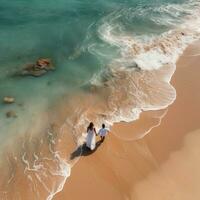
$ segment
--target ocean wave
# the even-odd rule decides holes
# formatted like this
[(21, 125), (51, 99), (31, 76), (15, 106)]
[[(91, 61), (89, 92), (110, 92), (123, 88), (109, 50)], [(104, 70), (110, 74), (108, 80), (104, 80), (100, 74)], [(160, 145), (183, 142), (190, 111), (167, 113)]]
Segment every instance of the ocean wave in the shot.
[[(171, 78), (176, 68), (176, 61), (188, 45), (200, 38), (200, 23), (197, 16), (199, 16), (199, 1), (189, 1), (186, 3), (181, 5), (175, 4), (168, 4), (154, 8), (153, 12), (158, 12), (168, 14), (173, 17), (181, 18), (175, 27), (171, 27), (168, 31), (159, 34), (147, 36), (148, 33), (143, 35), (131, 34), (125, 31), (122, 24), (119, 20), (122, 16), (126, 17), (132, 13), (132, 17), (145, 16), (152, 12), (151, 8), (133, 8), (134, 12), (129, 9), (124, 11), (111, 13), (110, 15), (103, 18), (98, 24), (98, 35), (101, 40), (109, 45), (117, 47), (120, 51), (118, 58), (114, 58), (100, 73), (95, 75), (91, 81), (91, 85), (106, 87), (110, 94), (108, 100), (108, 102), (110, 113), (107, 112), (106, 122), (111, 125), (116, 122), (123, 121), (129, 122), (138, 119), (142, 111), (166, 109), (166, 108), (173, 103), (176, 98), (176, 92), (174, 88), (170, 83)], [(93, 54), (95, 54), (95, 49), (93, 49)]]
[[(177, 5), (182, 8), (181, 12), (187, 12), (187, 16), (181, 17), (183, 21), (182, 23), (176, 23), (176, 27), (172, 28), (168, 31), (158, 35), (154, 35), (147, 33), (140, 35), (136, 35), (127, 33), (123, 30), (123, 26), (115, 20), (119, 15), (118, 13), (117, 17), (113, 14), (111, 16), (103, 18), (100, 23), (98, 29), (98, 34), (100, 39), (105, 42), (111, 45), (119, 48), (121, 52), (120, 58), (114, 60), (113, 63), (118, 63), (122, 62), (126, 67), (126, 63), (131, 60), (137, 63), (141, 68), (146, 69), (148, 68), (147, 66), (151, 65), (149, 69), (156, 69), (169, 62), (175, 63), (178, 58), (182, 53), (186, 46), (199, 37), (200, 31), (199, 27), (200, 23), (198, 19), (200, 10), (198, 6), (196, 10), (191, 8), (190, 12), (186, 9), (184, 5)], [(169, 5), (165, 6), (165, 10), (169, 7), (175, 8), (171, 4)], [(151, 58), (151, 62), (149, 62), (149, 58)], [(174, 11), (171, 12), (174, 13)], [(149, 34), (149, 36), (146, 35)]]
[[(5, 175), (5, 179), (0, 180), (1, 187), (4, 192), (0, 194), (1, 199), (8, 199), (21, 198), (21, 192), (24, 199), (31, 194), (33, 199), (52, 199), (56, 194), (62, 190), (67, 179), (70, 175), (71, 169), (78, 161), (82, 153), (82, 145), (86, 139), (85, 126), (92, 120), (98, 128), (103, 121), (109, 126), (121, 121), (129, 122), (138, 119), (143, 111), (156, 111), (165, 109), (175, 101), (176, 97), (176, 92), (170, 81), (176, 69), (176, 61), (190, 43), (199, 38), (200, 31), (199, 27), (200, 23), (197, 17), (199, 14), (199, 9), (191, 11), (189, 6), (195, 6), (199, 2), (189, 1), (189, 4), (179, 5), (165, 5), (155, 9), (154, 14), (158, 12), (168, 16), (167, 20), (152, 15), (151, 20), (160, 25), (172, 25), (176, 24), (176, 26), (165, 32), (160, 34), (151, 35), (145, 34), (139, 35), (125, 31), (122, 25), (117, 21), (121, 16), (126, 17), (130, 20), (142, 15), (146, 17), (152, 12), (151, 8), (137, 8), (138, 10), (131, 9), (115, 12), (103, 18), (96, 26), (98, 29), (97, 34), (100, 40), (109, 45), (117, 47), (119, 51), (119, 56), (111, 60), (108, 65), (104, 68), (90, 80), (89, 91), (75, 98), (73, 96), (70, 103), (64, 105), (70, 109), (69, 113), (64, 113), (67, 117), (62, 126), (55, 130), (51, 127), (41, 136), (26, 135), (19, 143), (22, 147), (19, 151), (17, 155), (11, 153), (6, 155), (9, 168)], [(153, 128), (158, 126), (166, 113), (165, 110), (153, 117), (157, 119), (156, 123), (135, 135), (128, 136), (112, 133), (123, 140), (136, 140), (140, 139), (150, 132)], [(88, 47), (88, 51), (97, 56), (108, 58), (112, 56), (108, 55), (103, 51), (104, 47), (100, 50), (99, 45), (89, 43)], [(17, 185), (20, 186), (20, 181), (27, 186), (27, 191), (18, 190)], [(78, 148), (81, 148), (74, 160), (70, 159), (70, 155)], [(184, 19), (178, 19), (185, 12)], [(15, 190), (7, 191), (8, 188), (15, 188)]]
[[(178, 6), (176, 7), (168, 5), (158, 9), (160, 13), (164, 13), (170, 16), (165, 24), (175, 25), (174, 21), (169, 21), (174, 17), (178, 17), (185, 11), (187, 18), (183, 23), (177, 24), (176, 18), (176, 27), (159, 35), (152, 35), (148, 38), (139, 36), (139, 37), (127, 34), (121, 26), (115, 22), (123, 13), (112, 14), (108, 22), (106, 17), (97, 25), (99, 39), (112, 46), (116, 46), (120, 51), (120, 56), (112, 60), (107, 66), (101, 70), (100, 74), (96, 74), (90, 82), (91, 86), (95, 86), (94, 90), (94, 94), (84, 95), (81, 99), (81, 104), (87, 102), (82, 109), (75, 111), (76, 120), (68, 118), (60, 131), (66, 133), (58, 139), (67, 141), (74, 140), (78, 149), (81, 147), (85, 140), (85, 125), (92, 120), (98, 128), (103, 121), (111, 127), (115, 122), (125, 121), (128, 122), (138, 119), (143, 111), (156, 111), (165, 109), (175, 101), (176, 97), (176, 93), (175, 89), (170, 83), (171, 78), (176, 68), (176, 61), (190, 43), (199, 38), (198, 20), (195, 21), (196, 15), (187, 16), (192, 13), (188, 6), (182, 7)], [(70, 174), (70, 169), (77, 163), (82, 152), (82, 149), (76, 160), (65, 160), (70, 151), (63, 152), (56, 158), (62, 158), (59, 161), (59, 172), (55, 171), (51, 174), (62, 177), (62, 179), (57, 179), (57, 186), (49, 190), (48, 200), (53, 198), (55, 194), (61, 191), (67, 178)], [(140, 139), (150, 132), (155, 127), (159, 125), (166, 113), (165, 111), (155, 117), (158, 119), (156, 124), (154, 124), (146, 130), (138, 134), (128, 137), (129, 140), (136, 140)], [(97, 56), (106, 57), (107, 53), (102, 53), (98, 46)], [(89, 46), (88, 50), (95, 54), (95, 44)], [(103, 92), (104, 101), (100, 102), (94, 99), (102, 95)], [(66, 132), (72, 133), (73, 137), (67, 139)], [(120, 135), (115, 135), (126, 141), (126, 136)], [(164, 21), (156, 21), (154, 17), (150, 18), (155, 22), (160, 24)], [(58, 145), (57, 149), (62, 149), (61, 146)], [(69, 129), (64, 131), (63, 128)], [(190, 24), (192, 20), (193, 24)]]

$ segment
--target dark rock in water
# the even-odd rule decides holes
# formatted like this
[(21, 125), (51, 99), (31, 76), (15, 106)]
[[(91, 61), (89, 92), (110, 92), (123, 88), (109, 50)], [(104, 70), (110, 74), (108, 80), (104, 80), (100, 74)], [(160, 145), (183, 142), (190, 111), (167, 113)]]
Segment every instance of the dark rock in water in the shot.
[(135, 68), (137, 72), (138, 70), (138, 72), (142, 70), (140, 66), (139, 68), (138, 64)]
[(49, 71), (54, 69), (54, 68), (50, 59), (40, 59), (38, 60), (37, 60), (35, 64), (29, 64), (22, 70), (21, 75), (26, 76), (32, 76), (37, 77), (41, 76), (45, 74)]
[(137, 63), (133, 63), (133, 64), (127, 67), (127, 68), (132, 69), (133, 68), (137, 70), (138, 71), (142, 70), (141, 69)]
[(51, 60), (49, 59), (39, 59), (38, 61), (37, 59), (36, 66), (40, 69), (44, 69), (48, 70), (52, 69), (52, 67)]
[(9, 111), (6, 113), (6, 117), (9, 118), (16, 118), (17, 117), (17, 113), (16, 115), (15, 111)]
[(6, 96), (5, 98), (4, 96), (3, 102), (6, 104), (11, 104), (15, 102), (15, 98), (10, 96)]

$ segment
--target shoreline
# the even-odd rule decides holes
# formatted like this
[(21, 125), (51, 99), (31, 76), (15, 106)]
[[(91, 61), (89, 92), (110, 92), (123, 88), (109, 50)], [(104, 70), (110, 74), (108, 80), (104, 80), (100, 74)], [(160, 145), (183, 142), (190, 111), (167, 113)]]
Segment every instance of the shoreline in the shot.
[[(200, 107), (198, 103), (200, 99), (198, 75), (200, 71), (197, 65), (200, 61), (200, 42), (196, 41), (199, 37), (200, 29), (198, 29), (199, 3), (192, 0), (191, 2), (160, 2), (156, 3), (142, 2), (142, 7), (136, 2), (113, 2), (117, 9), (109, 9), (111, 4), (95, 2), (92, 6), (79, 2), (73, 5), (73, 12), (78, 13), (75, 17), (69, 12), (63, 14), (63, 8), (69, 3), (63, 2), (56, 9), (60, 17), (50, 19), (52, 3), (41, 18), (48, 19), (40, 24), (40, 11), (44, 4), (36, 5), (35, 17), (23, 11), (21, 17), (26, 16), (28, 20), (22, 32), (26, 39), (25, 41), (18, 30), (22, 21), (15, 19), (17, 25), (4, 30), (5, 34), (16, 33), (12, 41), (5, 35), (5, 47), (13, 46), (13, 42), (18, 42), (16, 48), (9, 49), (2, 58), (2, 97), (10, 95), (17, 100), (14, 104), (6, 107), (2, 103), (2, 141), (0, 157), (0, 199), (45, 200), (55, 199), (59, 200), (68, 199), (78, 200), (82, 198), (128, 200), (146, 200), (151, 196), (155, 200), (159, 197), (168, 200), (182, 200), (195, 199), (189, 194), (194, 194), (197, 200), (200, 196), (196, 187), (199, 182), (193, 178), (200, 175), (196, 171), (200, 167), (194, 168), (197, 157), (200, 128), (198, 123)], [(98, 130), (103, 122), (112, 131), (103, 143), (97, 138), (97, 148), (92, 152), (85, 150), (83, 145), (87, 136), (86, 129), (89, 122), (93, 122)], [(51, 75), (37, 81), (30, 77), (24, 78), (14, 75), (18, 70), (29, 69), (46, 73), (43, 64), (27, 64), (31, 61), (41, 58), (51, 58), (57, 70)], [(63, 17), (69, 18), (73, 26), (64, 26)], [(51, 33), (41, 44), (41, 40), (49, 29)], [(55, 22), (60, 31), (56, 31), (55, 26), (48, 26)], [(10, 4), (7, 4), (8, 9), (4, 14), (9, 16)], [(12, 4), (12, 8), (18, 9), (18, 4)], [(39, 31), (33, 27), (40, 25)], [(21, 73), (28, 76), (34, 74)], [(167, 187), (170, 183), (174, 187)], [(35, 29), (37, 33), (35, 38)]]
[[(185, 135), (194, 127), (198, 129), (198, 125), (194, 125), (197, 120), (198, 113), (192, 112), (195, 117), (195, 121), (188, 123), (187, 131), (179, 126), (179, 130), (175, 125), (170, 124), (172, 130), (179, 133), (175, 134), (162, 134), (162, 131), (170, 130), (168, 129), (166, 121), (170, 120), (170, 123), (176, 117), (177, 113), (181, 111), (184, 99), (188, 100), (186, 94), (184, 96), (184, 86), (185, 82), (182, 80), (182, 76), (187, 76), (188, 71), (193, 74), (187, 78), (190, 80), (194, 76), (195, 72), (192, 73), (189, 68), (191, 67), (196, 69), (192, 64), (197, 63), (198, 57), (189, 57), (186, 55), (196, 54), (200, 52), (199, 41), (196, 41), (186, 49), (184, 53), (177, 62), (177, 68), (172, 80), (172, 85), (177, 89), (177, 98), (173, 105), (170, 106), (160, 126), (154, 129), (143, 139), (136, 141), (120, 141), (112, 134), (107, 138), (104, 144), (93, 154), (87, 157), (82, 157), (80, 162), (74, 166), (71, 175), (64, 186), (64, 190), (56, 195), (54, 199), (61, 199), (65, 198), (78, 199), (82, 197), (84, 191), (89, 191), (86, 185), (90, 183), (95, 185), (90, 187), (93, 191), (90, 196), (97, 199), (100, 199), (107, 194), (110, 198), (121, 199), (125, 199), (125, 195), (128, 199), (132, 199), (132, 195), (129, 189), (139, 182), (139, 180), (144, 179), (153, 171), (156, 171), (157, 167), (165, 162), (171, 153), (180, 149)], [(123, 129), (131, 131), (131, 124), (135, 124), (134, 123), (121, 123), (113, 128), (114, 132), (118, 130), (123, 133)], [(120, 172), (124, 175), (121, 175), (117, 169), (123, 166), (126, 172)], [(140, 174), (130, 174), (135, 169), (140, 169)], [(125, 149), (130, 153), (131, 151), (133, 155), (124, 156)], [(138, 161), (139, 161), (140, 165), (136, 167), (132, 165)], [(179, 123), (181, 123), (184, 116), (179, 117)], [(89, 173), (87, 168), (92, 169), (92, 174)], [(195, 101), (195, 106), (200, 98), (198, 97)], [(74, 191), (79, 190), (79, 195)], [(110, 152), (115, 158), (111, 158)], [(79, 185), (84, 181), (85, 185)], [(180, 130), (187, 132), (183, 134)], [(156, 158), (152, 159), (152, 154)], [(99, 177), (101, 173), (104, 177)], [(107, 187), (101, 185), (104, 183)], [(188, 89), (191, 89), (189, 84)], [(125, 162), (124, 167), (122, 162)], [(102, 187), (99, 192), (99, 187)], [(103, 189), (103, 194), (100, 193)], [(164, 139), (161, 138), (165, 135)], [(100, 164), (98, 160), (101, 160)], [(124, 150), (123, 146), (126, 147)], [(166, 148), (161, 148), (162, 146)]]
[[(166, 119), (171, 109), (172, 104), (168, 109), (143, 112), (138, 120), (128, 123), (115, 123), (112, 129), (112, 134), (107, 138), (105, 142), (98, 147), (95, 152), (86, 154), (80, 155), (81, 151), (71, 162), (72, 166), (69, 166), (68, 160), (70, 155), (76, 148), (76, 143), (74, 139), (80, 135), (84, 129), (88, 119), (99, 118), (107, 120), (102, 110), (106, 110), (105, 98), (100, 95), (102, 91), (97, 88), (88, 88), (90, 92), (81, 94), (68, 101), (65, 97), (56, 104), (52, 106), (50, 112), (44, 113), (43, 118), (47, 127), (44, 127), (44, 123), (35, 124), (39, 125), (37, 134), (32, 133), (15, 139), (21, 144), (23, 148), (18, 147), (17, 152), (12, 151), (5, 154), (8, 159), (9, 168), (5, 173), (7, 177), (0, 182), (1, 186), (3, 181), (7, 181), (9, 186), (8, 198), (12, 198), (19, 193), (23, 194), (23, 199), (30, 195), (29, 189), (37, 191), (32, 185), (27, 191), (27, 184), (34, 183), (34, 187), (39, 188), (38, 199), (47, 196), (51, 199), (61, 199), (65, 198), (80, 199), (80, 197), (73, 197), (77, 195), (73, 189), (77, 187), (77, 182), (81, 181), (87, 181), (92, 182), (99, 187), (103, 187), (110, 198), (121, 199), (132, 199), (131, 187), (150, 173), (156, 170), (157, 164), (157, 160), (153, 159), (151, 151), (156, 151), (155, 147), (161, 141), (154, 143), (158, 139), (153, 139), (152, 133), (160, 127), (161, 122)], [(177, 64), (177, 70), (179, 65), (182, 65), (183, 59), (191, 60), (184, 56), (192, 52), (191, 48), (196, 52), (198, 46), (194, 48), (194, 44), (200, 44), (196, 41), (193, 45), (189, 46), (180, 59)], [(79, 134), (78, 136), (71, 125), (82, 122), (78, 130)], [(159, 75), (164, 76), (167, 69), (173, 69), (166, 66), (165, 70), (160, 70)], [(22, 185), (19, 190), (11, 192), (10, 189), (16, 187), (16, 185)], [(52, 168), (56, 174), (45, 177), (45, 173), (51, 173)], [(176, 81), (176, 73), (172, 77), (172, 86)], [(65, 194), (66, 187), (71, 189), (70, 194)], [(156, 159), (161, 159), (165, 156), (156, 154)], [(92, 169), (93, 173), (91, 177), (88, 171), (88, 167)], [(104, 198), (94, 187), (94, 191), (98, 193), (99, 198)], [(137, 171), (141, 168), (138, 174), (132, 174), (132, 170)], [(15, 169), (13, 175), (8, 171), (11, 169)], [(79, 165), (73, 165), (80, 159)], [(47, 165), (49, 169), (39, 167)], [(87, 174), (87, 178), (83, 176), (83, 173)], [(73, 167), (71, 177), (70, 175), (72, 167)], [(126, 173), (122, 168), (127, 169)], [(66, 119), (66, 115), (71, 117)], [(92, 165), (88, 166), (88, 161)], [(5, 194), (0, 194), (7, 198)], [(39, 130), (40, 125), (43, 129)], [(138, 160), (137, 166), (134, 166)], [(181, 84), (180, 90), (183, 89)], [(146, 135), (150, 130), (151, 133)], [(158, 101), (152, 102), (156, 104)], [(60, 191), (62, 186), (64, 189)], [(173, 87), (169, 86), (170, 90)], [(106, 186), (101, 186), (104, 183)], [(125, 161), (125, 168), (123, 166)]]

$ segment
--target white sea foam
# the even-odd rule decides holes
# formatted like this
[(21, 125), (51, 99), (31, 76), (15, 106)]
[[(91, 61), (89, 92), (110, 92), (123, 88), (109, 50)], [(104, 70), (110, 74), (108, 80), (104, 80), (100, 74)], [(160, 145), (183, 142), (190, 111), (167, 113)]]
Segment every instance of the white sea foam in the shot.
[[(107, 124), (111, 125), (116, 122), (123, 121), (132, 121), (138, 119), (142, 111), (154, 110), (158, 110), (166, 108), (176, 100), (176, 91), (170, 83), (171, 78), (176, 68), (176, 63), (179, 57), (190, 43), (200, 38), (200, 20), (199, 22), (200, 11), (199, 7), (200, 1), (189, 1), (186, 3), (181, 5), (173, 4), (164, 5), (158, 8), (154, 8), (153, 12), (158, 12), (165, 15), (162, 17), (151, 16), (152, 21), (160, 20), (156, 23), (168, 25), (173, 25), (170, 30), (159, 35), (147, 35), (139, 36), (124, 32), (120, 24), (117, 23), (117, 19), (124, 14), (130, 18), (132, 13), (132, 18), (139, 15), (147, 17), (150, 8), (140, 9), (132, 11), (132, 9), (124, 10), (118, 13), (115, 12), (102, 19), (99, 25), (98, 32), (100, 39), (109, 44), (118, 47), (121, 52), (119, 58), (115, 59), (108, 65), (109, 69), (115, 78), (107, 83), (111, 88), (111, 96), (109, 100), (112, 108), (110, 113), (107, 118)], [(138, 68), (142, 70), (141, 74), (138, 74), (143, 82), (150, 91), (143, 91), (142, 87), (139, 82), (134, 80), (138, 78), (134, 76), (134, 71), (138, 69)], [(100, 85), (101, 81), (100, 77), (102, 73), (96, 74), (91, 81), (92, 84)], [(120, 103), (119, 93), (126, 96), (126, 100), (123, 99)], [(124, 76), (122, 80), (120, 80), (120, 76)], [(93, 49), (93, 54), (95, 53), (95, 49)], [(133, 77), (129, 77), (131, 73)], [(123, 81), (123, 79), (127, 79), (127, 81)], [(158, 82), (154, 81), (158, 78)], [(184, 17), (181, 16), (184, 12)], [(134, 100), (127, 100), (129, 98)]]
[(199, 38), (200, 28), (200, 23), (197, 17), (197, 10), (196, 13), (182, 24), (175, 29), (169, 31), (162, 34), (158, 36), (150, 37), (147, 41), (147, 37), (145, 34), (144, 39), (140, 36), (141, 37), (133, 37), (124, 33), (117, 35), (115, 31), (117, 25), (113, 25), (106, 22), (101, 25), (98, 31), (101, 39), (110, 44), (119, 47), (121, 50), (121, 56), (119, 59), (115, 59), (112, 63), (122, 63), (126, 66), (127, 62), (136, 62), (142, 69), (147, 70), (158, 69), (165, 64), (170, 63), (175, 63), (179, 57), (183, 52), (185, 48), (195, 40)]
[[(169, 16), (164, 15), (164, 18), (158, 18), (152, 17), (152, 19), (155, 23), (160, 24), (177, 26), (171, 30), (160, 35), (152, 36), (148, 37), (147, 35), (142, 36), (135, 36), (125, 33), (119, 25), (112, 22), (118, 17), (123, 14), (122, 12), (118, 13), (116, 17), (115, 13), (110, 15), (112, 19), (104, 18), (101, 22), (101, 24), (98, 29), (98, 33), (101, 40), (120, 49), (121, 55), (119, 58), (113, 60), (109, 65), (109, 70), (115, 78), (110, 80), (109, 81), (111, 95), (108, 103), (111, 109), (106, 113), (103, 119), (101, 117), (95, 119), (95, 123), (98, 128), (103, 120), (111, 127), (115, 122), (124, 121), (132, 121), (138, 119), (142, 111), (156, 110), (165, 109), (176, 100), (176, 91), (170, 83), (171, 78), (176, 68), (176, 62), (187, 46), (195, 40), (199, 38), (200, 28), (200, 24), (197, 18), (199, 15), (199, 10), (194, 11), (190, 8), (198, 2), (191, 1), (187, 4), (181, 5), (169, 5), (158, 8), (157, 12), (168, 14)], [(57, 188), (52, 191), (46, 200), (52, 199), (55, 194), (62, 190), (65, 182), (70, 173), (69, 173), (72, 166), (68, 166), (61, 160), (61, 176), (65, 177)], [(144, 132), (131, 138), (134, 140), (140, 139), (150, 132), (155, 127), (159, 126), (163, 117), (165, 116), (166, 112), (157, 118), (159, 118), (158, 123), (154, 125)], [(79, 131), (82, 129), (78, 127), (83, 126), (91, 118), (87, 118), (87, 111), (84, 117), (79, 119), (74, 130)], [(95, 52), (95, 44), (90, 44), (88, 49), (91, 53), (102, 56), (106, 56), (106, 54), (101, 52)], [(100, 85), (100, 76), (105, 72), (101, 70), (101, 74), (96, 74), (91, 81), (94, 84)], [(178, 18), (182, 12), (190, 14), (184, 22), (178, 25), (176, 23), (181, 21)], [(78, 138), (78, 147), (85, 141), (85, 134), (82, 132), (82, 136)], [(139, 10), (141, 15), (145, 15), (145, 11)], [(135, 68), (139, 68), (141, 71), (137, 72)], [(119, 97), (118, 94), (123, 94), (123, 97)], [(143, 87), (147, 89), (146, 91), (142, 91)], [(124, 80), (123, 76), (127, 79), (128, 80)], [(176, 18), (174, 21), (172, 17)], [(121, 139), (127, 139), (122, 137), (121, 137)], [(142, 84), (140, 83), (142, 79)]]
[[(110, 92), (108, 100), (108, 109), (103, 116), (98, 116), (95, 120), (96, 127), (99, 127), (102, 121), (111, 126), (116, 122), (123, 121), (129, 122), (138, 119), (143, 111), (158, 110), (166, 108), (176, 100), (176, 91), (170, 83), (171, 78), (175, 70), (177, 60), (187, 46), (195, 40), (199, 38), (200, 33), (199, 10), (191, 10), (190, 6), (199, 2), (189, 1), (189, 5), (169, 5), (158, 8), (155, 12), (169, 14), (169, 17), (158, 18), (152, 17), (151, 19), (158, 24), (178, 26), (160, 35), (149, 36), (145, 35), (141, 36), (131, 35), (123, 31), (119, 24), (114, 23), (116, 18), (120, 17), (125, 11), (117, 13), (113, 13), (102, 20), (98, 29), (99, 38), (108, 44), (116, 46), (120, 49), (120, 57), (114, 60), (109, 64), (107, 69), (100, 74), (96, 74), (91, 82), (95, 84), (101, 85), (101, 75), (107, 71), (113, 76), (106, 81)], [(67, 179), (70, 175), (71, 169), (78, 159), (71, 164), (68, 159), (62, 157), (59, 152), (53, 148), (56, 143), (53, 139), (53, 135), (50, 131), (48, 137), (50, 139), (49, 148), (52, 157), (43, 157), (34, 152), (33, 154), (34, 160), (32, 164), (29, 161), (25, 150), (21, 158), (24, 165), (24, 173), (32, 186), (32, 191), (36, 191), (36, 196), (39, 198), (36, 181), (38, 181), (48, 193), (46, 200), (51, 200), (56, 194), (62, 190)], [(85, 110), (83, 114), (82, 111), (77, 113), (80, 117), (76, 122), (72, 132), (75, 136), (83, 135), (78, 138), (77, 145), (82, 145), (85, 139), (85, 135), (81, 130), (90, 119)], [(155, 127), (159, 126), (166, 113), (165, 111), (162, 115), (158, 116), (158, 123), (153, 125), (146, 131), (130, 138), (134, 140), (140, 139), (150, 132)], [(146, 8), (148, 10), (140, 9), (134, 13), (130, 8), (127, 13), (129, 18), (134, 17), (132, 14), (145, 16), (150, 11)], [(70, 126), (75, 124), (68, 118), (60, 130), (60, 135), (65, 135), (64, 130), (67, 126), (68, 130)], [(181, 21), (178, 18), (182, 12), (186, 12), (188, 15), (184, 22), (178, 25), (176, 23)], [(89, 51), (95, 55), (95, 44), (89, 46)], [(47, 181), (48, 175), (53, 178), (51, 185)], [(106, 56), (106, 53), (97, 52), (97, 56)], [(13, 179), (13, 173), (8, 182), (11, 183)], [(127, 138), (120, 136), (121, 140)], [(47, 163), (50, 162), (52, 166)], [(42, 144), (45, 142), (42, 140)]]

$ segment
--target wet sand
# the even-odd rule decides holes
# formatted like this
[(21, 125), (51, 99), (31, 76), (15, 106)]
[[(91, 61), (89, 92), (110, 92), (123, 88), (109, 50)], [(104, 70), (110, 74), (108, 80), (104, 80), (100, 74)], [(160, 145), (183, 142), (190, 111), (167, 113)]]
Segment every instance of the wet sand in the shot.
[[(199, 147), (200, 141), (200, 126), (199, 122), (200, 118), (200, 95), (199, 91), (200, 87), (200, 81), (199, 77), (200, 71), (200, 55), (195, 55), (200, 53), (200, 42), (196, 42), (188, 48), (179, 60), (177, 64), (177, 69), (172, 79), (172, 85), (177, 89), (177, 100), (166, 110), (154, 112), (145, 112), (138, 121), (131, 123), (119, 123), (114, 126), (111, 133), (104, 142), (99, 145), (95, 152), (91, 153), (87, 152), (83, 153), (79, 161), (73, 168), (71, 174), (66, 183), (62, 192), (59, 193), (53, 198), (57, 200), (70, 199), (76, 200), (83, 199), (111, 199), (120, 200), (125, 199), (144, 200), (148, 199), (159, 200), (181, 200), (190, 199), (195, 200), (200, 198), (200, 191), (198, 188), (200, 177), (200, 160), (199, 156), (200, 151)], [(132, 140), (132, 135), (145, 130), (150, 131), (144, 138), (137, 140)]]

